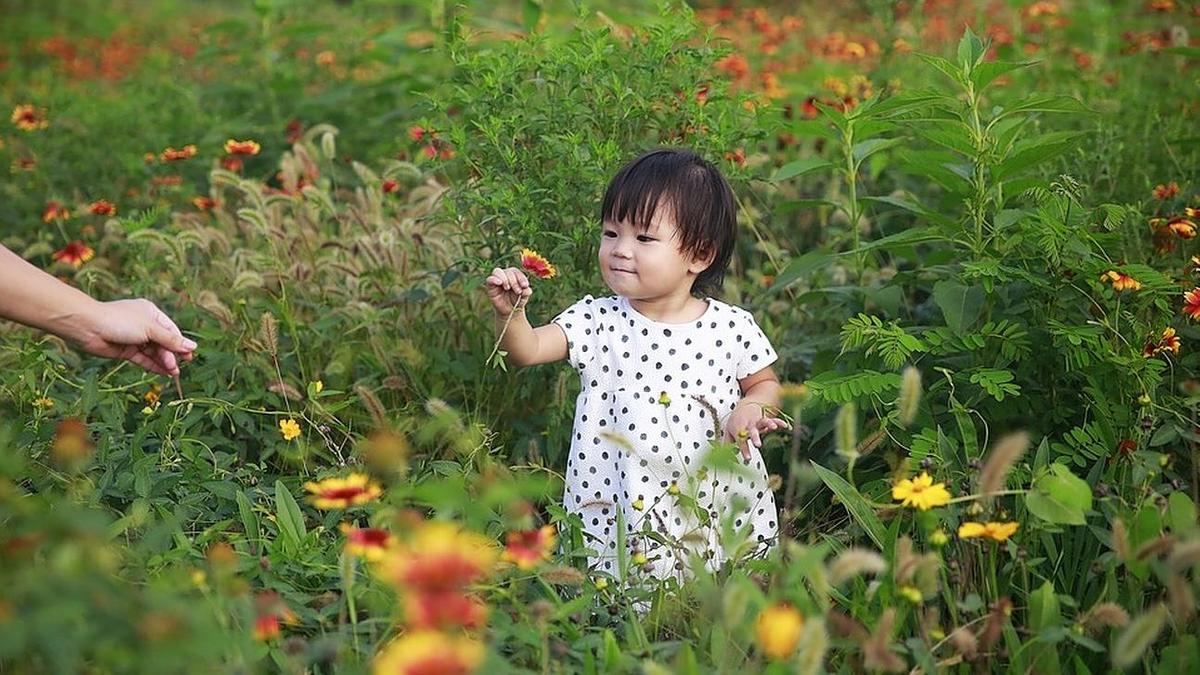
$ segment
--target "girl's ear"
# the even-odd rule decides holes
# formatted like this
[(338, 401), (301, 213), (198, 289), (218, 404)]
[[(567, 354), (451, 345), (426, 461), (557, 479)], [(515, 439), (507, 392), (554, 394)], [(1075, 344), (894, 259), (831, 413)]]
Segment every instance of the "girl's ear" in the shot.
[(698, 275), (710, 267), (715, 259), (716, 253), (715, 249), (709, 251), (704, 255), (698, 258), (695, 258), (689, 265), (689, 271), (694, 274)]

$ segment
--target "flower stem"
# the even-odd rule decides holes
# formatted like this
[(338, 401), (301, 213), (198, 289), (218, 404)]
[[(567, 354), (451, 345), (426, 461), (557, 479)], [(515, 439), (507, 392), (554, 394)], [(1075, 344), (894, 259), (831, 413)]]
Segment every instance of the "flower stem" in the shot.
[(517, 312), (525, 309), (522, 305), (525, 298), (521, 297), (517, 301), (508, 315), (502, 328), (500, 335), (497, 337), (490, 355), (485, 363), (492, 363), (493, 359), (496, 355), (513, 317)]

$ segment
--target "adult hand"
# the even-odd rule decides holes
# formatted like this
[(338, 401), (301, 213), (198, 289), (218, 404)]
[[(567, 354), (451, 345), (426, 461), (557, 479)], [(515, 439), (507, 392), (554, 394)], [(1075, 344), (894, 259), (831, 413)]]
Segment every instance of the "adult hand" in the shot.
[(179, 375), (179, 361), (191, 361), (197, 344), (182, 335), (175, 323), (153, 303), (143, 298), (96, 303), (93, 310), (81, 317), (81, 329), (70, 336), (83, 351), (102, 357), (124, 359), (155, 373), (170, 376)]

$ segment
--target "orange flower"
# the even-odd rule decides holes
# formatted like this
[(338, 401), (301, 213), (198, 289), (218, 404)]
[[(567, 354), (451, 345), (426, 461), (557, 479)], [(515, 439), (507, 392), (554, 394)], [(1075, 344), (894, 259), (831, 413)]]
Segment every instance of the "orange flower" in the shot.
[(431, 159), (436, 157), (438, 153), (438, 150), (436, 146), (432, 144), (428, 144), (423, 147), (423, 152), (427, 158)]
[(77, 268), (94, 257), (94, 250), (80, 240), (74, 240), (63, 248), (52, 255), (52, 259), (57, 262), (63, 262)]
[(714, 62), (714, 65), (717, 69), (729, 75), (734, 79), (740, 79), (749, 74), (749, 63), (745, 56), (739, 53), (732, 53)]
[(90, 213), (97, 215), (111, 216), (117, 214), (117, 207), (109, 201), (101, 199), (90, 204), (88, 208)]
[(1163, 331), (1161, 336), (1157, 342), (1151, 341), (1147, 341), (1142, 354), (1146, 357), (1151, 357), (1169, 351), (1178, 355), (1181, 347), (1181, 343), (1173, 327), (1167, 327)]
[(193, 204), (199, 211), (208, 211), (212, 209), (216, 206), (216, 201), (210, 197), (204, 196), (198, 196), (192, 199)]
[(502, 556), (503, 560), (514, 563), (522, 570), (528, 570), (534, 568), (541, 562), (549, 559), (556, 540), (556, 528), (552, 525), (546, 525), (538, 529), (519, 532), (508, 532), (507, 537), (507, 546)]
[(1114, 290), (1118, 291), (1131, 290), (1139, 290), (1142, 284), (1130, 276), (1113, 270), (1111, 270), (1101, 275), (1101, 280), (1111, 282)]
[(415, 142), (418, 142), (422, 140), (427, 132), (427, 130), (417, 124), (408, 129), (408, 134), (411, 140)]
[(1166, 227), (1177, 236), (1183, 239), (1190, 239), (1196, 237), (1196, 223), (1185, 216), (1175, 216), (1168, 221)]
[(46, 119), (44, 110), (37, 109), (32, 104), (22, 104), (16, 106), (13, 111), (11, 117), (12, 123), (20, 129), (28, 132), (43, 129), (49, 126), (48, 120)]
[(389, 194), (394, 192), (398, 190), (399, 186), (398, 182), (394, 179), (387, 179), (382, 182), (381, 188), (384, 194)]
[(531, 272), (537, 277), (541, 279), (549, 279), (557, 276), (557, 269), (546, 258), (531, 249), (524, 248), (521, 253), (521, 263), (523, 268)]
[(382, 491), (379, 485), (370, 481), (368, 475), (357, 473), (352, 473), (344, 478), (330, 478), (317, 482), (308, 482), (304, 484), (305, 489), (311, 493), (310, 500), (318, 509), (348, 508), (354, 506), (364, 504), (377, 498)]
[(725, 159), (738, 166), (744, 166), (746, 161), (744, 149), (739, 148), (734, 151), (725, 153)]
[(221, 164), (222, 168), (235, 173), (240, 172), (243, 167), (243, 161), (240, 157), (234, 156), (229, 156), (221, 159)]
[(93, 447), (86, 424), (83, 420), (76, 418), (66, 418), (57, 424), (51, 446), (51, 455), (56, 462), (61, 465), (76, 465), (86, 460), (91, 454)]
[(256, 618), (253, 632), (255, 640), (266, 642), (278, 638), (281, 632), (280, 629), (279, 617), (274, 614), (259, 614)]
[(1185, 304), (1183, 309), (1184, 313), (1194, 320), (1200, 320), (1200, 286), (1184, 293)]
[(388, 531), (376, 528), (360, 528), (343, 522), (339, 528), (347, 538), (345, 548), (345, 552), (349, 555), (360, 557), (369, 562), (375, 562), (381, 560), (389, 548), (395, 545), (396, 540)]
[(45, 223), (49, 223), (55, 220), (64, 220), (70, 218), (70, 212), (56, 201), (48, 201), (42, 214), (42, 218)]
[(193, 144), (189, 144), (178, 150), (172, 147), (166, 148), (160, 155), (161, 160), (165, 162), (184, 160), (193, 157), (197, 154), (197, 147)]
[(380, 576), (401, 589), (444, 590), (459, 589), (489, 574), (496, 561), (498, 553), (493, 541), (478, 534), (463, 530), (452, 522), (430, 521), (422, 523), (410, 539), (390, 551), (380, 564)]
[(483, 626), (487, 620), (488, 612), (486, 605), (479, 599), (456, 590), (420, 590), (405, 594), (405, 619), (409, 626), (415, 629), (424, 629), (477, 628)]
[(1163, 200), (1176, 196), (1179, 192), (1179, 187), (1176, 181), (1172, 181), (1164, 185), (1160, 184), (1153, 188), (1153, 195), (1156, 199)]
[(252, 140), (239, 141), (232, 139), (228, 139), (224, 145), (225, 152), (229, 155), (255, 155), (259, 154), (261, 148), (260, 144)]
[(375, 658), (372, 671), (374, 675), (468, 675), (476, 670), (485, 658), (485, 650), (482, 644), (471, 638), (432, 631), (420, 631), (405, 632), (382, 648)]

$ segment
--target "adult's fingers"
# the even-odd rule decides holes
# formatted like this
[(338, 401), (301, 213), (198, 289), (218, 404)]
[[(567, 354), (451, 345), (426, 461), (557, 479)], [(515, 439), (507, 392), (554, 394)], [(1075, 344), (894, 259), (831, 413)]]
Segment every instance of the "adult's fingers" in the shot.
[(126, 356), (126, 359), (148, 371), (165, 376), (171, 376), (171, 373), (167, 372), (161, 365), (142, 351), (136, 351)]
[[(156, 318), (149, 326), (149, 338), (154, 343), (175, 352), (191, 352), (198, 346), (195, 342), (184, 337), (176, 326), (163, 314), (162, 316), (166, 322)], [(159, 310), (154, 310), (160, 314)]]

